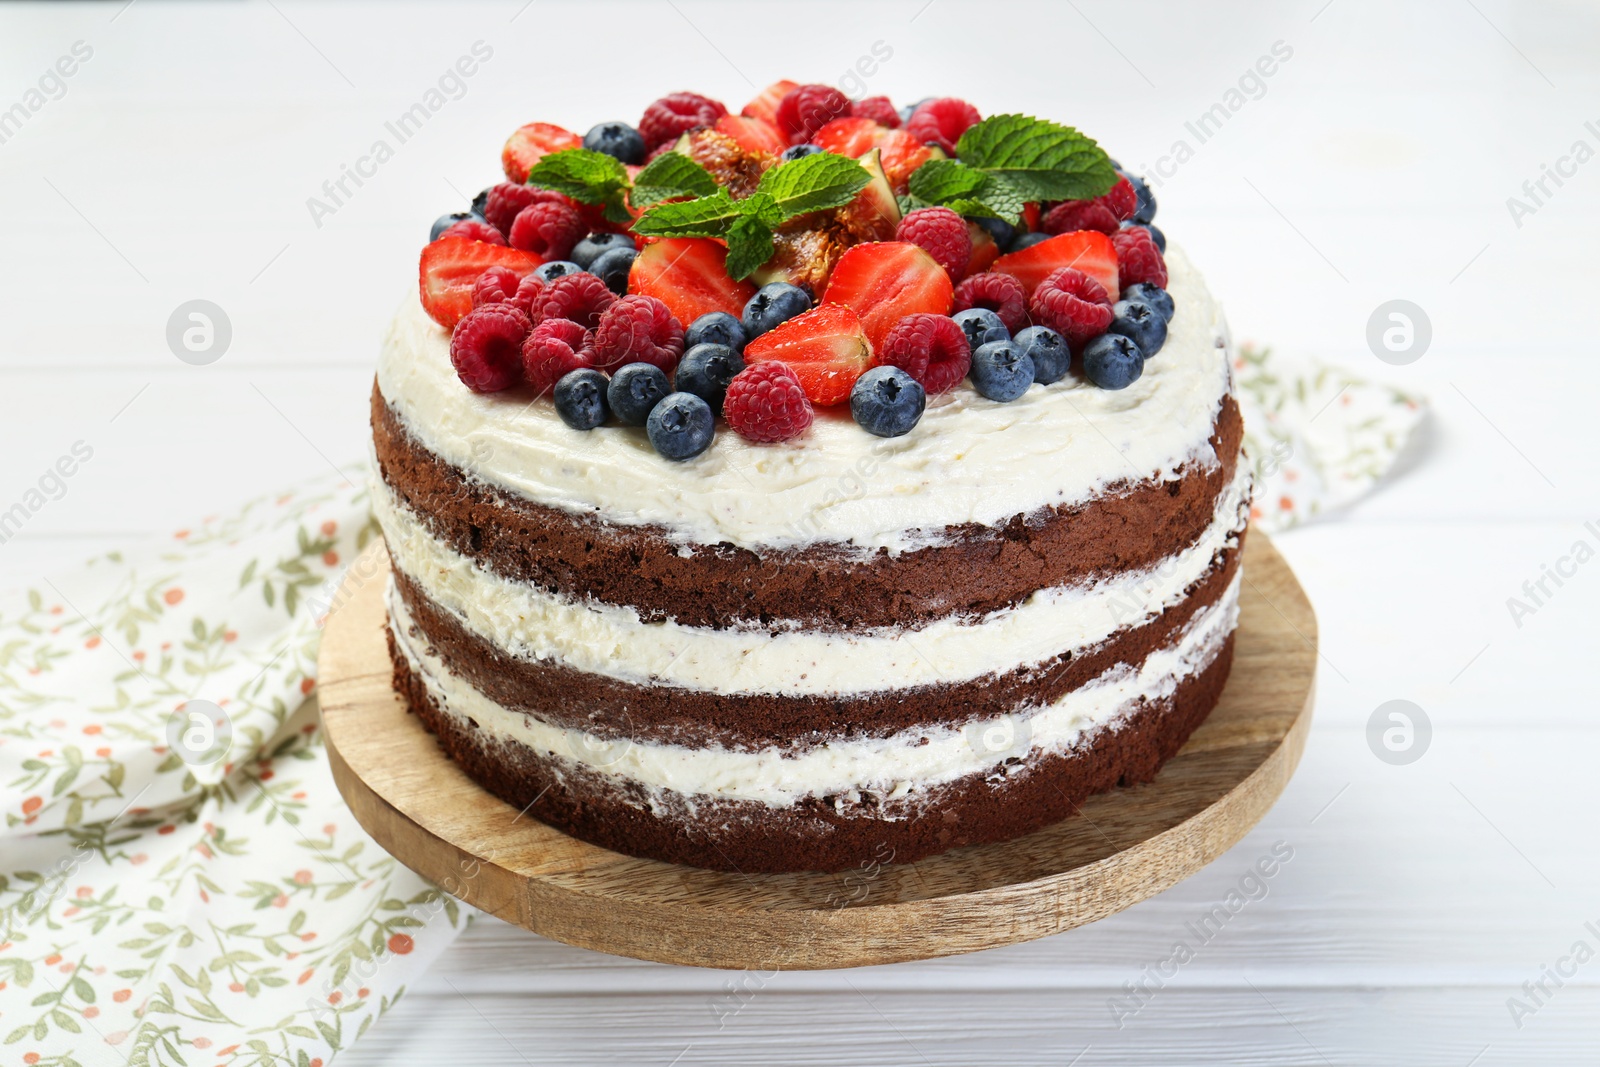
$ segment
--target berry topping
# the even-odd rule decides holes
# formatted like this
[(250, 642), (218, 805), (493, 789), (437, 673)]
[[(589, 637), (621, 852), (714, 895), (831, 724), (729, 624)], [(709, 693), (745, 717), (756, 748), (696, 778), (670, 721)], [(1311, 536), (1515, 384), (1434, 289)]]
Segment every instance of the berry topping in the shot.
[(1084, 230), (1091, 230), (1110, 235), (1119, 229), (1119, 220), (1111, 209), (1097, 200), (1079, 200), (1062, 202), (1049, 210), (1042, 218), (1041, 225), (1046, 234), (1053, 235)]
[(972, 254), (972, 242), (966, 221), (948, 207), (929, 207), (912, 211), (900, 221), (895, 234), (895, 240), (913, 243), (925, 251), (955, 280), (963, 277)]
[(631, 236), (621, 233), (602, 232), (590, 234), (576, 244), (571, 254), (571, 260), (587, 271), (595, 260), (605, 252), (620, 248), (632, 251), (636, 249), (635, 241)]
[(1013, 340), (990, 342), (981, 346), (972, 355), (971, 377), (977, 391), (986, 398), (1004, 403), (1018, 399), (1035, 380), (1035, 368), (1031, 356)]
[(852, 114), (852, 105), (849, 97), (835, 87), (822, 84), (799, 85), (783, 97), (776, 110), (776, 124), (791, 144), (800, 144), (812, 140), (815, 133), (831, 121)]
[(537, 325), (540, 317), (535, 313), (533, 305), (537, 294), (544, 288), (545, 282), (534, 273), (530, 273), (522, 278), (514, 293), (508, 297), (507, 302), (512, 303), (529, 315), (531, 321)]
[(852, 113), (856, 116), (868, 118), (887, 128), (898, 128), (902, 123), (902, 119), (888, 97), (880, 95), (862, 98), (854, 103)]
[(580, 325), (568, 319), (552, 318), (543, 321), (533, 328), (521, 351), (524, 381), (540, 395), (550, 391), (559, 380), (570, 372), (588, 367), (592, 354), (592, 335)]
[(743, 309), (741, 321), (746, 339), (755, 338), (788, 320), (811, 309), (812, 303), (809, 293), (797, 286), (784, 282), (773, 282), (764, 286), (752, 296)]
[(816, 131), (811, 141), (824, 150), (852, 158), (858, 158), (877, 146), (880, 135), (884, 132), (883, 127), (869, 118), (852, 116), (834, 119)]
[(813, 420), (813, 408), (794, 372), (782, 362), (770, 361), (749, 366), (734, 377), (727, 389), (724, 405), (724, 414), (731, 428), (747, 440), (770, 443), (792, 439), (804, 433)]
[(1125, 299), (1113, 305), (1113, 320), (1107, 329), (1108, 333), (1126, 336), (1137, 344), (1142, 355), (1148, 359), (1159, 352), (1167, 339), (1167, 323), (1161, 313), (1147, 303)]
[(1008, 332), (1013, 334), (1028, 323), (1027, 294), (1018, 280), (1010, 275), (990, 271), (972, 275), (955, 287), (953, 309), (958, 312), (976, 308), (984, 308), (997, 314)]
[(951, 318), (962, 330), (968, 341), (969, 347), (974, 350), (980, 346), (994, 341), (1011, 340), (1011, 335), (1004, 323), (995, 312), (981, 308), (973, 308), (953, 314)]
[(906, 316), (918, 313), (948, 315), (953, 299), (953, 287), (949, 275), (931, 256), (916, 245), (905, 242), (876, 242), (857, 245), (847, 250), (837, 262), (822, 296), (823, 301), (844, 304), (857, 312), (870, 342), (876, 350), (893, 327)]
[(452, 327), (473, 308), (473, 289), (479, 277), (490, 267), (504, 266), (520, 275), (526, 275), (540, 264), (539, 258), (522, 251), (452, 236), (424, 246), (419, 262), (419, 292), (422, 305), (433, 320), (447, 328)]
[(792, 162), (798, 159), (824, 151), (820, 145), (810, 142), (791, 146), (783, 151), (780, 156), (780, 162)]
[(607, 288), (619, 296), (627, 293), (630, 272), (637, 253), (633, 248), (614, 248), (596, 258), (589, 268), (590, 272), (600, 278)]
[(741, 109), (741, 115), (761, 119), (773, 124), (777, 125), (777, 109), (783, 98), (790, 92), (799, 87), (798, 83), (787, 80), (779, 80), (768, 87)]
[(817, 405), (826, 406), (844, 402), (857, 379), (869, 366), (871, 352), (860, 320), (854, 311), (844, 305), (824, 303), (820, 306), (790, 319), (748, 342), (744, 351), (744, 362), (752, 365), (770, 361), (780, 361), (792, 371), (808, 398)]
[(623, 424), (634, 426), (643, 426), (657, 403), (671, 391), (667, 376), (659, 367), (647, 362), (635, 362), (624, 365), (613, 374), (607, 389), (607, 401), (610, 409)]
[(1133, 218), (1137, 212), (1139, 204), (1139, 198), (1134, 186), (1127, 176), (1119, 175), (1117, 181), (1108, 192), (1097, 198), (1095, 202), (1100, 203), (1113, 213), (1119, 222)]
[(921, 418), (926, 404), (926, 393), (923, 386), (902, 369), (894, 366), (878, 366), (869, 370), (858, 379), (851, 392), (850, 401), (851, 413), (857, 423), (873, 435), (886, 438), (901, 436), (909, 432)]
[(567, 198), (558, 193), (521, 184), (502, 182), (485, 191), (484, 218), (503, 234), (508, 234), (518, 213), (534, 203), (546, 201), (568, 203)]
[(746, 366), (741, 357), (729, 346), (720, 343), (700, 342), (688, 348), (677, 368), (674, 381), (678, 390), (696, 395), (705, 400), (714, 412), (721, 413), (728, 384)]
[(1148, 283), (1164, 289), (1168, 282), (1168, 274), (1163, 257), (1149, 232), (1141, 227), (1131, 227), (1119, 231), (1111, 237), (1119, 263), (1119, 284), (1124, 286), (1142, 283)]
[(903, 318), (890, 332), (882, 345), (875, 349), (874, 365), (898, 367), (906, 372), (930, 394), (945, 393), (966, 377), (970, 366), (971, 348), (966, 334), (953, 319), (938, 314), (918, 313)]
[(469, 212), (456, 212), (441, 216), (433, 224), (430, 230), (430, 242), (439, 239), (445, 231), (456, 223), (476, 218), (482, 222), (481, 218)]
[(1034, 361), (1034, 382), (1042, 384), (1051, 384), (1063, 378), (1070, 368), (1071, 351), (1064, 337), (1056, 331), (1046, 326), (1030, 326), (1017, 333), (1014, 339), (1017, 345)]
[(650, 149), (675, 141), (682, 134), (698, 127), (714, 125), (728, 111), (723, 104), (696, 93), (681, 92), (671, 94), (655, 101), (647, 107), (639, 124), (639, 131)]
[(549, 123), (535, 122), (523, 126), (513, 133), (504, 146), (502, 153), (503, 168), (509, 182), (520, 185), (526, 181), (528, 172), (535, 163), (546, 154), (581, 147), (582, 141), (577, 135), (561, 127)]
[(920, 142), (926, 144), (936, 144), (948, 154), (954, 155), (956, 143), (967, 129), (981, 120), (982, 116), (971, 104), (957, 98), (940, 98), (927, 101), (919, 105), (903, 127)]
[(668, 395), (655, 405), (648, 418), (646, 425), (648, 437), (658, 453), (668, 459), (680, 461), (691, 459), (705, 451), (710, 445), (714, 436), (714, 413), (706, 401), (700, 397), (687, 392), (677, 392)]
[(675, 238), (653, 242), (640, 251), (630, 271), (629, 291), (655, 297), (663, 302), (680, 322), (691, 322), (708, 312), (723, 311), (738, 316), (756, 290), (754, 285), (729, 278), (725, 265), (726, 248), (716, 240), (705, 238)]
[(470, 312), (457, 323), (452, 333), (450, 348), (451, 361), (461, 381), (475, 392), (488, 393), (501, 391), (517, 383), (521, 377), (521, 348), (531, 329), (528, 317), (509, 303), (486, 304)]
[(744, 151), (774, 156), (782, 154), (788, 146), (788, 142), (775, 124), (763, 119), (745, 116), (723, 115), (714, 125), (715, 131), (733, 139)]
[(1166, 250), (1166, 239), (1163, 232), (1154, 223), (1141, 223), (1130, 220), (1121, 224), (1121, 228), (1140, 228), (1146, 230), (1150, 235), (1158, 250), (1164, 254)]
[(507, 267), (495, 266), (489, 268), (482, 273), (472, 287), (472, 306), (476, 308), (485, 304), (502, 303), (516, 304), (515, 298), (523, 278), (515, 271)]
[(741, 319), (726, 312), (717, 311), (702, 315), (692, 321), (685, 333), (686, 350), (702, 344), (711, 344), (724, 346), (735, 352), (742, 352), (747, 336)]
[(1113, 302), (1118, 296), (1118, 256), (1111, 237), (1095, 232), (1079, 231), (1055, 236), (1030, 247), (1001, 256), (993, 265), (993, 270), (1016, 277), (1030, 295), (1053, 271), (1063, 267), (1073, 267), (1099, 281)]
[(508, 234), (510, 245), (535, 254), (546, 260), (566, 259), (588, 228), (579, 212), (566, 204), (550, 201), (532, 203), (516, 215)]
[(1143, 224), (1152, 222), (1157, 210), (1156, 199), (1143, 178), (1132, 175), (1124, 175), (1133, 187), (1136, 197), (1137, 205), (1131, 217), (1132, 221)]
[(602, 314), (617, 299), (598, 278), (586, 271), (563, 276), (545, 285), (532, 295), (529, 315), (536, 324), (550, 318), (570, 319), (587, 329), (596, 329)]
[(661, 300), (646, 295), (629, 295), (617, 299), (606, 308), (595, 331), (595, 365), (603, 368), (628, 363), (650, 363), (666, 372), (673, 371), (683, 351), (683, 328)]
[(636, 128), (619, 121), (600, 123), (592, 128), (583, 137), (582, 147), (611, 156), (623, 163), (637, 165), (645, 161), (647, 150), (644, 138)]
[(440, 237), (460, 237), (495, 245), (504, 246), (508, 243), (502, 233), (481, 219), (466, 218), (451, 225), (441, 232)]
[(1127, 336), (1109, 333), (1096, 338), (1085, 347), (1083, 353), (1083, 368), (1085, 376), (1097, 386), (1110, 390), (1122, 389), (1136, 381), (1142, 374), (1144, 358), (1137, 345)]
[(1153, 307), (1169, 324), (1175, 312), (1174, 300), (1165, 289), (1148, 283), (1136, 283), (1123, 290), (1122, 297), (1127, 300), (1142, 302)]
[(1030, 304), (1033, 318), (1062, 334), (1073, 349), (1080, 349), (1089, 340), (1105, 332), (1113, 317), (1111, 302), (1104, 287), (1095, 279), (1073, 267), (1062, 267), (1051, 273), (1035, 290)]
[(546, 284), (558, 278), (579, 272), (583, 269), (574, 262), (567, 260), (555, 260), (543, 263), (533, 272), (532, 277), (537, 278), (541, 285)]
[(607, 377), (597, 370), (585, 368), (572, 371), (558, 380), (553, 391), (554, 405), (559, 416), (569, 427), (578, 430), (590, 430), (604, 423), (608, 413), (606, 397)]

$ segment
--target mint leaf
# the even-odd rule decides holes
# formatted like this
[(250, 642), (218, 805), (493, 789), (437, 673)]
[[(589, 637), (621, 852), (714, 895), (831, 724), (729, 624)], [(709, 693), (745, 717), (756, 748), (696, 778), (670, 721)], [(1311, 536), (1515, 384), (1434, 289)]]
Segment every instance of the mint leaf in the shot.
[(677, 152), (668, 152), (659, 156), (636, 175), (630, 200), (635, 208), (642, 209), (664, 200), (687, 196), (702, 197), (714, 194), (718, 186), (709, 171), (689, 157)]
[(745, 215), (726, 189), (719, 187), (713, 194), (693, 200), (659, 204), (649, 210), (633, 224), (634, 232), (644, 235), (669, 237), (696, 236), (718, 237), (724, 236), (735, 220)]
[(605, 216), (613, 222), (627, 222), (631, 217), (623, 202), (623, 196), (631, 184), (625, 166), (614, 157), (598, 152), (580, 148), (564, 150), (548, 154), (539, 159), (530, 170), (527, 179), (528, 184), (560, 192), (582, 203), (605, 205)]
[(820, 152), (770, 168), (761, 176), (756, 194), (768, 194), (782, 214), (782, 221), (809, 212), (842, 206), (850, 202), (870, 181), (870, 175), (857, 161), (830, 152)]
[(1005, 180), (1025, 201), (1088, 199), (1105, 194), (1117, 179), (1106, 153), (1092, 139), (1070, 127), (1020, 114), (1007, 114), (986, 118), (964, 132), (956, 145), (956, 153), (963, 164)]
[(909, 184), (909, 201), (914, 205), (908, 210), (933, 205), (947, 206), (963, 216), (998, 217), (1014, 223), (1019, 221), (1026, 199), (1008, 179), (1000, 175), (991, 174), (957, 161), (936, 159), (923, 164), (912, 174)]
[(773, 230), (756, 217), (748, 215), (734, 220), (727, 232), (728, 253), (725, 266), (728, 273), (734, 280), (741, 280), (751, 274), (772, 256), (774, 251)]

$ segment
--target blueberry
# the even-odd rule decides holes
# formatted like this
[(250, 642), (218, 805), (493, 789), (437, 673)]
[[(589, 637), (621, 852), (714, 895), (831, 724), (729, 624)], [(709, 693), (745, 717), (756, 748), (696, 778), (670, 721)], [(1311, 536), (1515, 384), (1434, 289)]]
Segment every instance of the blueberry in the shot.
[(806, 291), (792, 284), (781, 282), (773, 282), (762, 287), (746, 304), (743, 310), (742, 322), (747, 340), (751, 340), (784, 322), (810, 309), (812, 300)]
[(1043, 232), (1035, 231), (1031, 232), (1019, 233), (1006, 249), (1007, 252), (1014, 252), (1023, 250), (1050, 239), (1054, 235)]
[(1011, 340), (1010, 334), (997, 313), (989, 309), (976, 307), (955, 313), (951, 316), (962, 329), (966, 336), (971, 350), (975, 350), (982, 345), (990, 342)]
[(711, 408), (703, 398), (687, 392), (676, 392), (665, 397), (652, 409), (647, 422), (647, 433), (652, 444), (660, 455), (673, 460), (687, 460), (705, 451), (712, 442), (714, 434), (714, 415)]
[(688, 348), (678, 366), (675, 377), (675, 389), (698, 396), (706, 402), (715, 413), (721, 413), (727, 388), (733, 377), (746, 366), (740, 356), (728, 345), (706, 342), (701, 342)]
[(569, 261), (551, 261), (542, 264), (534, 270), (533, 274), (546, 284), (558, 278), (572, 274), (579, 273), (583, 270), (577, 263)]
[(740, 319), (727, 312), (715, 311), (706, 313), (693, 321), (686, 330), (684, 343), (686, 350), (706, 343), (725, 346), (736, 352), (742, 352), (745, 342), (745, 331)]
[(1066, 341), (1059, 332), (1045, 326), (1029, 326), (1018, 332), (1014, 340), (1034, 362), (1034, 381), (1041, 384), (1051, 384), (1063, 378), (1070, 368), (1071, 354)]
[(470, 209), (472, 214), (479, 217), (485, 217), (487, 198), (491, 190), (490, 188), (485, 188), (478, 193), (472, 200)]
[(900, 368), (886, 365), (870, 369), (858, 378), (850, 393), (850, 408), (855, 421), (871, 434), (886, 438), (901, 436), (909, 432), (921, 418), (927, 402), (924, 387)]
[(1147, 304), (1157, 311), (1167, 322), (1171, 321), (1175, 311), (1174, 301), (1168, 292), (1150, 283), (1137, 283), (1122, 290), (1120, 295), (1123, 299)]
[(646, 144), (640, 132), (626, 123), (613, 121), (598, 124), (587, 132), (583, 140), (583, 148), (611, 156), (625, 164), (644, 164), (646, 155)]
[(607, 416), (607, 380), (605, 374), (593, 369), (581, 369), (567, 373), (556, 383), (553, 393), (554, 404), (558, 414), (569, 427), (580, 430), (590, 430), (602, 424)]
[(1142, 374), (1144, 358), (1134, 340), (1120, 334), (1106, 333), (1089, 342), (1083, 352), (1083, 370), (1088, 379), (1099, 387), (1110, 390), (1122, 389), (1136, 381)]
[(1143, 302), (1125, 299), (1116, 303), (1113, 307), (1114, 318), (1108, 329), (1109, 333), (1126, 336), (1134, 341), (1145, 358), (1153, 357), (1165, 343), (1167, 335), (1167, 322), (1158, 310)]
[(1164, 253), (1166, 249), (1166, 239), (1163, 232), (1152, 223), (1142, 223), (1127, 219), (1120, 224), (1121, 228), (1126, 229), (1132, 227), (1142, 228), (1148, 232), (1158, 249)]
[(823, 151), (821, 147), (813, 143), (803, 143), (788, 148), (780, 155), (780, 162), (791, 162), (810, 155), (819, 153)]
[(588, 270), (599, 256), (614, 249), (635, 249), (635, 244), (632, 238), (625, 234), (615, 233), (591, 233), (583, 239), (574, 247), (571, 257), (582, 269)]
[(1005, 249), (1015, 240), (1018, 234), (1017, 228), (1003, 219), (991, 217), (972, 217), (967, 220), (975, 223), (990, 234), (1000, 248)]
[(986, 398), (1001, 402), (1010, 402), (1020, 397), (1034, 381), (1035, 367), (1032, 359), (1020, 345), (1011, 340), (988, 342), (973, 352), (970, 374), (977, 391)]
[(643, 427), (655, 405), (671, 391), (666, 374), (658, 367), (650, 363), (637, 362), (625, 365), (615, 372), (607, 389), (607, 400), (610, 409), (623, 424)]
[(1156, 213), (1157, 207), (1156, 199), (1146, 182), (1142, 177), (1129, 174), (1125, 174), (1134, 188), (1138, 201), (1133, 220), (1138, 223), (1148, 223), (1152, 221)]
[(482, 218), (469, 212), (456, 212), (441, 216), (432, 224), (429, 241), (438, 240), (442, 232), (450, 226), (458, 222), (473, 219), (484, 222)]
[(612, 292), (620, 296), (627, 293), (629, 273), (637, 253), (633, 247), (618, 247), (605, 252), (593, 260), (588, 271), (600, 278)]

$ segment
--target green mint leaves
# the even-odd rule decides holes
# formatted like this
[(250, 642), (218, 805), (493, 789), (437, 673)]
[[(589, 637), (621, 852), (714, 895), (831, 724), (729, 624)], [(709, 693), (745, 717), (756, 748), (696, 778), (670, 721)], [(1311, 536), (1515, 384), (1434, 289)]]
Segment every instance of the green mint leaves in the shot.
[[(635, 223), (634, 231), (643, 235), (670, 237), (720, 237), (728, 243), (727, 273), (737, 280), (748, 276), (773, 255), (773, 232), (782, 224), (802, 214), (846, 205), (869, 183), (870, 175), (857, 161), (824, 151), (766, 170), (752, 195), (737, 201), (721, 186), (693, 200), (656, 204)], [(646, 174), (639, 175), (641, 185)]]
[(1117, 180), (1107, 154), (1092, 139), (1067, 126), (1019, 114), (1005, 114), (984, 119), (964, 132), (956, 145), (958, 160), (931, 159), (911, 175), (908, 202), (911, 207), (943, 205), (964, 215), (997, 217), (1016, 223), (1026, 202), (1087, 199), (1105, 194)]
[(635, 177), (630, 201), (636, 209), (643, 209), (665, 200), (686, 196), (704, 197), (714, 194), (718, 187), (712, 176), (704, 167), (679, 152), (669, 151), (659, 156), (643, 168)]
[(528, 172), (527, 184), (554, 190), (582, 203), (604, 205), (606, 218), (611, 222), (626, 223), (632, 218), (623, 199), (631, 184), (625, 166), (611, 155), (581, 148), (564, 150), (548, 154), (539, 159)]

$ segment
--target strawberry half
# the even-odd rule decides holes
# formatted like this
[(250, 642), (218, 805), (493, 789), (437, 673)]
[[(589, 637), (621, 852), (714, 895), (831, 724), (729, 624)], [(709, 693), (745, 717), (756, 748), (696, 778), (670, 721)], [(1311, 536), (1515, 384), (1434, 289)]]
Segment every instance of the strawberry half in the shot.
[(491, 267), (507, 267), (523, 278), (544, 262), (540, 257), (532, 253), (460, 237), (442, 237), (424, 247), (419, 263), (419, 291), (423, 307), (434, 321), (449, 329), (473, 309), (472, 294), (474, 285), (480, 276)]
[(813, 135), (812, 141), (826, 151), (852, 158), (859, 158), (878, 145), (879, 135), (887, 130), (870, 118), (845, 117), (829, 121)]
[(902, 129), (885, 129), (880, 136), (878, 146), (881, 152), (881, 163), (890, 183), (897, 194), (904, 194), (907, 190), (911, 174), (934, 155), (933, 150)]
[(860, 117), (845, 117), (828, 122), (813, 137), (813, 141), (827, 151), (859, 159), (875, 148), (879, 149), (882, 169), (895, 193), (902, 194), (906, 191), (911, 173), (932, 157), (933, 151), (904, 130), (887, 128), (868, 118)]
[(516, 130), (506, 142), (502, 152), (503, 168), (509, 181), (519, 184), (524, 183), (531, 168), (543, 155), (562, 150), (582, 147), (582, 138), (566, 129), (552, 124), (536, 122), (525, 125)]
[(794, 373), (808, 399), (818, 406), (838, 405), (848, 399), (857, 379), (869, 368), (871, 353), (862, 322), (854, 310), (841, 304), (825, 303), (782, 323), (748, 343), (742, 355), (747, 365), (778, 360)]
[(723, 115), (714, 125), (715, 130), (733, 139), (747, 152), (779, 155), (788, 148), (787, 142), (777, 127), (764, 119), (746, 116)]
[(922, 248), (906, 242), (875, 242), (856, 245), (846, 251), (835, 266), (821, 300), (842, 304), (854, 309), (874, 350), (880, 347), (889, 331), (905, 316), (917, 313), (949, 314), (953, 303), (953, 286), (947, 272)]
[(652, 296), (663, 302), (682, 325), (687, 326), (702, 315), (714, 311), (723, 311), (739, 318), (746, 303), (756, 292), (755, 285), (729, 278), (726, 268), (726, 248), (717, 241), (706, 238), (669, 238), (652, 242), (640, 251), (631, 268), (628, 289), (630, 293)]
[(1016, 277), (1031, 296), (1035, 288), (1054, 270), (1064, 267), (1072, 267), (1093, 277), (1104, 286), (1113, 304), (1119, 299), (1117, 254), (1110, 238), (1103, 234), (1091, 231), (1077, 231), (1061, 234), (1022, 250), (1000, 256), (990, 269)]
[(741, 111), (742, 116), (761, 119), (771, 124), (776, 128), (777, 124), (776, 114), (778, 105), (788, 93), (799, 87), (799, 83), (788, 80), (780, 80), (767, 87), (744, 107)]

